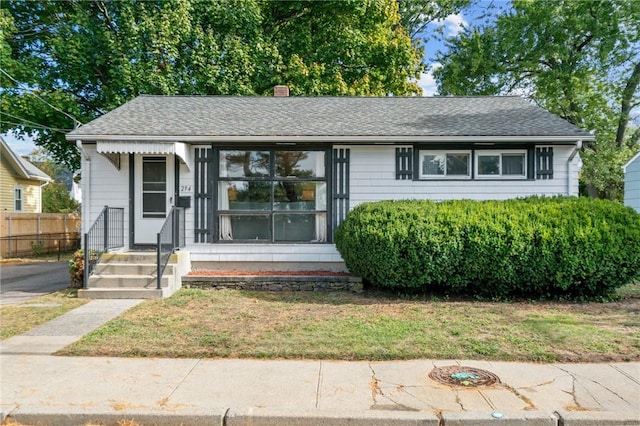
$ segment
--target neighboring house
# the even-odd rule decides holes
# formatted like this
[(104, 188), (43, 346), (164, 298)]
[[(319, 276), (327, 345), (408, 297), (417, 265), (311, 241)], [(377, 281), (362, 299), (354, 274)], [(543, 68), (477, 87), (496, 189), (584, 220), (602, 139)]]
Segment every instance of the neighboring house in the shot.
[(14, 212), (42, 213), (42, 187), (53, 180), (42, 171), (25, 159), (15, 154), (4, 140), (0, 136), (0, 142), (1, 146), (0, 151), (1, 162), (0, 173), (0, 188), (2, 188), (0, 195), (0, 210)]
[(519, 97), (285, 97), (140, 96), (66, 135), (82, 149), (83, 230), (89, 228), (105, 205), (125, 208), (125, 247), (134, 248), (155, 244), (158, 231), (172, 205), (186, 206), (186, 248), (195, 267), (211, 262), (236, 261), (269, 262), (291, 262), (338, 267), (343, 262), (333, 243), (333, 232), (351, 208), (363, 202), (392, 199), (505, 199), (535, 195), (578, 195), (579, 147), (594, 136)]
[(623, 166), (624, 174), (624, 202), (626, 206), (629, 206), (640, 212), (640, 153), (638, 153), (628, 162)]

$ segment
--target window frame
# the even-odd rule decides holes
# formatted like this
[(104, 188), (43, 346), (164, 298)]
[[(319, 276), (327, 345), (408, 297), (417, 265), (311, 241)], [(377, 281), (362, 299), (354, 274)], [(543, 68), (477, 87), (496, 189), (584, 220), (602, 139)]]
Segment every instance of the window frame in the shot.
[[(23, 212), (24, 210), (24, 190), (22, 186), (14, 186), (13, 197), (13, 203), (14, 211), (17, 212)], [(20, 205), (18, 209), (17, 204), (19, 201)]]
[[(473, 149), (429, 149), (421, 148), (417, 150), (418, 154), (418, 176), (420, 180), (469, 180), (473, 179)], [(448, 175), (446, 168), (447, 154), (464, 154), (468, 155), (468, 162), (467, 167), (468, 171), (467, 175)], [(445, 170), (443, 175), (427, 174), (423, 173), (423, 168), (424, 156), (428, 154), (431, 155), (445, 155)]]
[[(474, 150), (474, 179), (483, 180), (526, 180), (528, 177), (528, 150), (524, 149), (496, 149), (486, 150)], [(523, 167), (522, 174), (503, 174), (503, 155), (508, 155), (510, 154), (518, 154), (523, 156)], [(480, 156), (499, 156), (498, 170), (499, 174), (480, 174), (479, 171)]]
[[(167, 191), (168, 193), (167, 182), (168, 177), (167, 170), (168, 161), (166, 157), (156, 156), (145, 156), (142, 158), (141, 185), (141, 210), (142, 218), (146, 219), (161, 218), (165, 218), (167, 214)], [(161, 163), (163, 166), (164, 181), (145, 181), (145, 163)], [(162, 194), (162, 204), (163, 208), (162, 211), (158, 210), (145, 210), (145, 194), (154, 194), (158, 195)], [(164, 190), (152, 189), (145, 189), (145, 183), (163, 184)]]
[[(213, 206), (213, 241), (219, 243), (229, 243), (284, 244), (314, 244), (331, 242), (329, 233), (331, 212), (330, 199), (330, 170), (331, 150), (325, 147), (309, 146), (249, 146), (224, 146), (215, 148), (213, 162), (214, 166), (213, 177), (214, 181), (213, 188), (215, 195)], [(220, 207), (220, 193), (224, 183), (233, 181), (270, 183), (270, 192), (269, 209), (231, 209), (231, 205), (225, 209)], [(276, 195), (277, 185), (284, 182), (293, 184), (310, 183), (323, 185), (324, 209), (305, 210), (301, 209), (292, 210), (280, 208)], [(222, 153), (231, 151), (258, 151), (269, 152), (269, 166), (268, 175), (246, 176), (222, 176), (221, 159)], [(281, 240), (277, 238), (276, 228), (278, 220), (289, 214), (297, 215), (301, 218), (305, 215), (323, 215), (324, 225), (324, 231), (320, 233), (324, 239), (316, 240)], [(321, 153), (323, 157), (323, 177), (313, 176), (308, 177), (296, 176), (279, 176), (276, 164), (277, 152), (290, 152), (293, 151)], [(263, 216), (268, 217), (268, 239), (227, 239), (220, 237), (223, 233), (222, 220), (224, 216), (231, 218), (243, 216)], [(315, 202), (322, 200), (318, 197)], [(318, 190), (314, 196), (318, 196)]]

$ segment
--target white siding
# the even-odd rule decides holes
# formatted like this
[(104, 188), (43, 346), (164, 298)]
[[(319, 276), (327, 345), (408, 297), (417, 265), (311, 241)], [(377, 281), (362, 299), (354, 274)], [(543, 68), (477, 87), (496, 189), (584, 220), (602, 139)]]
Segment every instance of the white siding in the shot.
[(574, 147), (554, 146), (554, 178), (547, 180), (428, 180), (395, 180), (395, 146), (351, 146), (350, 167), (350, 207), (369, 201), (409, 199), (430, 199), (434, 200), (463, 199), (483, 200), (488, 199), (507, 199), (535, 195), (578, 195), (578, 185), (579, 156), (575, 156), (572, 162), (572, 180), (568, 181), (568, 159)]
[[(179, 174), (180, 172), (178, 191), (178, 196), (183, 197), (188, 196), (191, 200), (191, 207), (186, 209), (185, 210), (185, 240), (186, 244), (192, 243), (194, 239), (194, 211), (195, 201), (194, 197), (195, 191), (195, 182), (194, 165), (191, 163), (191, 170), (184, 164), (180, 161)], [(195, 158), (194, 151), (195, 148), (191, 147), (190, 150), (190, 158)]]
[(128, 247), (129, 240), (129, 156), (125, 154), (121, 155), (120, 171), (116, 169), (114, 165), (96, 151), (95, 145), (83, 145), (84, 149), (90, 157), (90, 162), (82, 158), (82, 189), (83, 193), (82, 214), (82, 231), (83, 235), (90, 228), (105, 206), (124, 208), (124, 227), (125, 247)]
[(624, 201), (625, 205), (631, 207), (640, 212), (640, 155), (638, 155), (625, 166), (624, 197)]

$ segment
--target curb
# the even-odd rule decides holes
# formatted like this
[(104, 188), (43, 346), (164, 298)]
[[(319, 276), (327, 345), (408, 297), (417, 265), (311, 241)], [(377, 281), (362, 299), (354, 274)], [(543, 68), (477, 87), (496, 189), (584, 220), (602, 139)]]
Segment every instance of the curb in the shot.
[(560, 419), (555, 414), (547, 412), (534, 410), (530, 411), (500, 410), (502, 411), (484, 412), (471, 411), (455, 412), (445, 412), (442, 414), (443, 424), (447, 426), (455, 426), (470, 425), (477, 426), (494, 425), (499, 424), (513, 426), (557, 426), (562, 424)]
[(576, 412), (563, 410), (553, 413), (541, 411), (511, 411), (499, 412), (502, 416), (498, 418), (498, 412), (445, 412), (437, 414), (430, 412), (382, 411), (351, 412), (305, 411), (290, 411), (253, 408), (242, 411), (236, 411), (229, 409), (213, 409), (208, 413), (179, 414), (168, 412), (104, 412), (64, 413), (53, 410), (48, 412), (39, 408), (32, 411), (22, 407), (10, 414), (0, 412), (0, 418), (3, 422), (7, 419), (26, 424), (66, 426), (81, 426), (91, 422), (106, 425), (117, 425), (123, 421), (134, 421), (142, 426), (171, 426), (175, 425), (190, 426), (215, 425), (228, 426), (279, 426), (284, 425), (307, 426), (480, 426), (488, 425), (533, 426), (640, 426), (640, 413), (626, 412)]
[(596, 411), (576, 411), (558, 410), (557, 414), (561, 420), (560, 426), (598, 426), (602, 425), (621, 426), (640, 426), (640, 407), (637, 412), (618, 412)]

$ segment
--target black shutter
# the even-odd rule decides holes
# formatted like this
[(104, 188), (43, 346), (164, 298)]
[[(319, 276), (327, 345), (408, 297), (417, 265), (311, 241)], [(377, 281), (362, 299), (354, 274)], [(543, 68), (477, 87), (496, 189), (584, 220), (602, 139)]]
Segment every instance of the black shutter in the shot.
[(553, 179), (553, 147), (537, 147), (536, 150), (536, 179)]
[(195, 222), (194, 227), (195, 232), (194, 241), (198, 243), (212, 242), (212, 237), (211, 222), (213, 211), (213, 197), (212, 184), (213, 180), (212, 171), (213, 157), (211, 148), (195, 148), (195, 195), (194, 218)]
[(396, 148), (395, 152), (396, 160), (396, 180), (413, 180), (413, 152), (412, 148)]
[(331, 234), (344, 219), (349, 210), (349, 163), (350, 149), (333, 149), (333, 155), (332, 198), (332, 225)]

